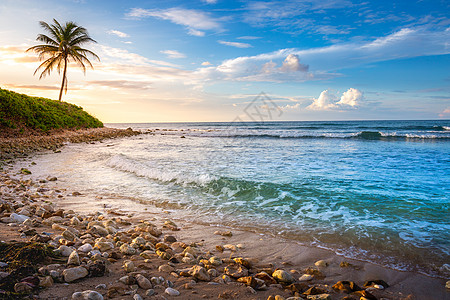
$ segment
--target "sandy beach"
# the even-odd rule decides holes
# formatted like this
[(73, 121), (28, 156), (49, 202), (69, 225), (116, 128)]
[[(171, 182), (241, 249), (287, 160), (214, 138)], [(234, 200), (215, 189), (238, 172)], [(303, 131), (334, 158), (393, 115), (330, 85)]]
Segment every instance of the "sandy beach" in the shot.
[[(43, 137), (30, 137), (18, 139), (5, 138), (0, 141), (1, 157), (4, 163), (0, 181), (0, 238), (2, 246), (16, 242), (39, 242), (45, 244), (53, 255), (37, 262), (22, 260), (23, 266), (15, 264), (11, 257), (1, 259), (0, 298), (63, 299), (297, 299), (450, 299), (447, 279), (430, 277), (413, 272), (402, 272), (365, 262), (344, 258), (329, 250), (303, 246), (297, 242), (266, 234), (239, 229), (239, 223), (234, 227), (208, 226), (195, 221), (182, 219), (177, 211), (148, 206), (129, 199), (99, 198), (92, 190), (73, 190), (68, 182), (59, 182), (57, 177), (37, 178), (26, 168), (33, 165), (33, 152), (42, 150), (55, 151), (68, 142), (84, 142), (93, 143), (107, 138), (129, 136), (137, 133), (130, 130), (92, 129)], [(15, 272), (28, 264), (33, 268)]]

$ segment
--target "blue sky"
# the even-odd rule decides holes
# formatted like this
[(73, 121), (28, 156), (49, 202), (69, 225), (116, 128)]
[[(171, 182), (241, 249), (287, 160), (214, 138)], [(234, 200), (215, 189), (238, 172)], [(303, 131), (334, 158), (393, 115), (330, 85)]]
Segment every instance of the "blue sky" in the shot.
[(35, 37), (40, 31), (38, 21), (74, 21), (85, 27), (98, 43), (87, 46), (102, 58), (85, 76), (75, 65), (69, 72), (69, 91), (63, 99), (80, 105), (107, 122), (216, 121), (230, 121), (241, 115), (248, 104), (261, 92), (265, 92), (282, 111), (277, 120), (429, 119), (450, 118), (450, 3), (446, 1), (354, 1), (342, 0), (278, 1), (172, 1), (40, 0), (1, 0), (0, 5), (0, 86), (20, 92), (57, 99), (60, 79), (57, 73), (42, 80), (32, 74), (39, 63), (34, 54), (24, 54), (25, 49), (35, 44)]

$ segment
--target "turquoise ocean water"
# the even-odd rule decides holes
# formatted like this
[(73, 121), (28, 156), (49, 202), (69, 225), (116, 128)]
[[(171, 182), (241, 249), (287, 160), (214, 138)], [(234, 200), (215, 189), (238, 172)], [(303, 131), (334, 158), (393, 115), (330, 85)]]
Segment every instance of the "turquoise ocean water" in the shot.
[(450, 263), (450, 120), (435, 120), (428, 121), (274, 122), (252, 123), (219, 123), (109, 124), (109, 126), (141, 130), (149, 134), (92, 145), (69, 145), (58, 155), (53, 154), (48, 166), (49, 172), (107, 195), (129, 197), (150, 205), (179, 210), (201, 222), (228, 225), (272, 233), (310, 245), (327, 248), (345, 256), (370, 261), (397, 269), (419, 271), (427, 274), (449, 277)]

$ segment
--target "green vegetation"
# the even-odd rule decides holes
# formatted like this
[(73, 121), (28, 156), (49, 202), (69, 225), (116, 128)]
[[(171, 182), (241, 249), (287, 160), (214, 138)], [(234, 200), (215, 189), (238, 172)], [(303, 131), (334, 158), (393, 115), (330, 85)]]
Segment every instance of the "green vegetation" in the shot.
[(64, 102), (38, 97), (32, 97), (6, 90), (0, 88), (0, 131), (5, 128), (14, 129), (21, 133), (27, 130), (46, 131), (53, 129), (69, 129), (92, 128), (103, 127), (103, 123), (90, 115), (78, 106)]

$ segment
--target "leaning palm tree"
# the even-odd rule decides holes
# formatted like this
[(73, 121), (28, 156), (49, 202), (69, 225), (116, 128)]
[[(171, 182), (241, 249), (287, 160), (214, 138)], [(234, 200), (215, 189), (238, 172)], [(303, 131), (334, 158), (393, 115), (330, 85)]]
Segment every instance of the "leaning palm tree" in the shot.
[(59, 95), (59, 100), (61, 101), (63, 90), (67, 93), (67, 68), (69, 63), (73, 61), (82, 68), (83, 72), (86, 73), (86, 65), (93, 69), (92, 65), (88, 58), (89, 55), (98, 60), (100, 59), (96, 54), (89, 50), (81, 48), (82, 45), (91, 42), (97, 43), (89, 35), (86, 29), (73, 22), (67, 22), (62, 26), (57, 20), (53, 19), (54, 24), (49, 24), (41, 20), (40, 24), (43, 29), (49, 33), (49, 35), (39, 34), (36, 40), (44, 43), (44, 44), (33, 46), (25, 51), (33, 51), (39, 54), (39, 60), (44, 60), (36, 70), (34, 75), (40, 70), (42, 70), (39, 80), (48, 75), (56, 68), (59, 74), (63, 73), (62, 83)]

